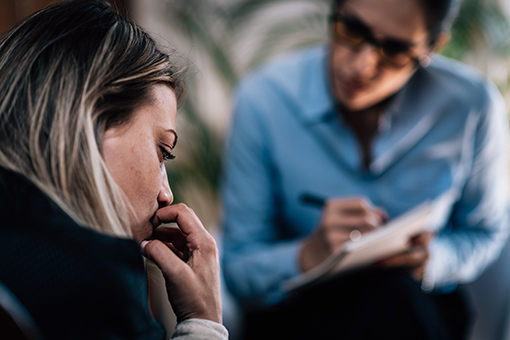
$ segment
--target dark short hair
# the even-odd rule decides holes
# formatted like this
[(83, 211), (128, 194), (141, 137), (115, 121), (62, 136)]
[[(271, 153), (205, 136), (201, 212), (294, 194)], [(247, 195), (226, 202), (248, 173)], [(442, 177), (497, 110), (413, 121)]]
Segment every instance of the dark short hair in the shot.
[[(432, 45), (435, 43), (438, 36), (441, 32), (449, 31), (457, 15), (460, 6), (461, 0), (417, 0), (424, 10), (427, 24), (427, 30), (429, 31), (430, 39), (429, 44)], [(347, 0), (333, 0), (332, 5), (332, 12), (336, 12)]]

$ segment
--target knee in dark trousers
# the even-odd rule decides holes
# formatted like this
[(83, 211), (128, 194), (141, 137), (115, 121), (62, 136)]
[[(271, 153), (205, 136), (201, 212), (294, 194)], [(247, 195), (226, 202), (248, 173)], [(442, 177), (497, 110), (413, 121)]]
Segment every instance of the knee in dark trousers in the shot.
[[(458, 335), (466, 333), (451, 334), (450, 327), (444, 316), (449, 308), (461, 310), (466, 306), (454, 306), (443, 304), (438, 308), (435, 297), (422, 292), (420, 284), (413, 279), (406, 270), (383, 270), (360, 272), (355, 274), (340, 276), (298, 293), (282, 303), (268, 310), (249, 315), (246, 321), (246, 339), (349, 339), (397, 339), (435, 340), (464, 339)], [(455, 330), (462, 327), (466, 330), (468, 319), (454, 325)]]

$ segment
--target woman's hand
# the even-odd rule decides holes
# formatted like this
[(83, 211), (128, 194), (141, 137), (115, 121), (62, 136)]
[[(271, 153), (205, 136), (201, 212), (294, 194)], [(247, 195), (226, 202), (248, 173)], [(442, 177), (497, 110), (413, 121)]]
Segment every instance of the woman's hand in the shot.
[(168, 223), (175, 222), (179, 228), (163, 226), (156, 228), (153, 240), (142, 241), (142, 249), (146, 256), (155, 263), (161, 270), (165, 279), (168, 296), (178, 322), (192, 318), (207, 319), (218, 323), (222, 323), (222, 312), (220, 290), (220, 276), (218, 252), (214, 238), (207, 232), (194, 212), (184, 204), (176, 204), (159, 209), (156, 214), (154, 224)]
[(371, 231), (381, 225), (387, 219), (386, 214), (382, 209), (375, 207), (367, 200), (363, 198), (353, 198), (349, 199), (333, 199), (328, 201), (323, 208), (322, 216), (317, 229), (309, 238), (305, 240), (301, 249), (299, 261), (301, 268), (305, 272), (317, 266), (336, 250), (344, 243), (349, 240), (354, 236), (359, 236)]
[(406, 251), (379, 262), (377, 265), (387, 267), (406, 267), (411, 268), (413, 277), (418, 281), (424, 280), (423, 279), (425, 272), (426, 265), (430, 256), (428, 246), (434, 235), (432, 232), (426, 232), (414, 237), (410, 241), (411, 245), (408, 251)]

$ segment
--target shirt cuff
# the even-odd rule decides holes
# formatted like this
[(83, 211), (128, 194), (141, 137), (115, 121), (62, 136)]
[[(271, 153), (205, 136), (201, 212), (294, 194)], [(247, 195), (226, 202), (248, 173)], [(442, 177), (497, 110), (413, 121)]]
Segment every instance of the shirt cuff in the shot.
[(432, 241), (429, 247), (430, 257), (425, 271), (425, 275), (422, 282), (422, 289), (425, 291), (431, 291), (440, 287), (455, 283), (452, 277), (452, 269), (459, 265), (453, 263), (456, 258), (456, 255), (448, 245), (448, 243), (443, 238), (439, 236)]
[(226, 328), (221, 324), (209, 320), (203, 319), (188, 319), (178, 323), (172, 336), (171, 340), (228, 340), (228, 332)]

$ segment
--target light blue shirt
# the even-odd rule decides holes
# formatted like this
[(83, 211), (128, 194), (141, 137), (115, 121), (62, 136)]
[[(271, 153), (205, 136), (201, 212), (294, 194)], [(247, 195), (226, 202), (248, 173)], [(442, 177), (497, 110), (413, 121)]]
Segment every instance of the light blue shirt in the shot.
[(320, 209), (303, 205), (298, 198), (305, 192), (327, 197), (365, 197), (394, 217), (425, 201), (447, 192), (446, 212), (441, 221), (442, 228), (430, 246), (431, 256), (427, 269), (427, 281), (439, 287), (473, 280), (497, 257), (507, 237), (508, 217), (507, 182), (508, 124), (503, 100), (497, 89), (479, 74), (465, 65), (437, 56), (431, 66), (419, 69), (385, 109), (384, 120), (373, 143), (372, 160), (367, 171), (363, 168), (360, 148), (352, 131), (345, 125), (336, 109), (329, 85), (326, 62), (327, 47), (316, 46), (272, 61), (242, 81), (236, 95), (235, 110), (227, 147), (223, 185), (224, 223), (223, 252), (223, 267), (226, 281), (231, 292), (246, 304), (257, 305), (273, 304), (285, 298), (281, 283), (300, 274), (298, 254), (302, 239), (315, 229), (321, 214)]

